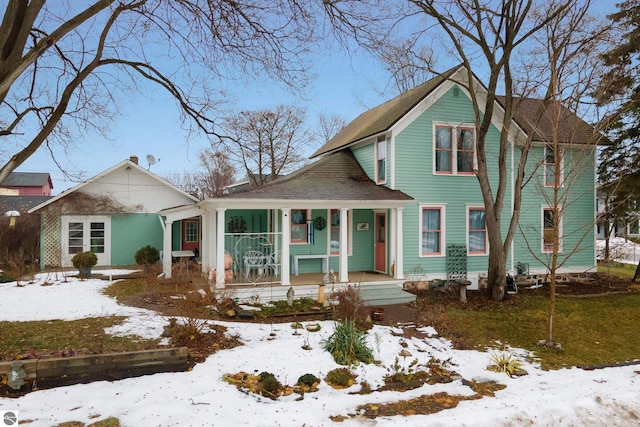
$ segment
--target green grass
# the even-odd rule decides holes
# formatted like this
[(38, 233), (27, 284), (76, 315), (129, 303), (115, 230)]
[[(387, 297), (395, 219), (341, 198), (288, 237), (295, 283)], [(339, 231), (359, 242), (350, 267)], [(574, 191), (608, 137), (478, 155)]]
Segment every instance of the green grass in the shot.
[(561, 344), (565, 351), (559, 352), (538, 346), (538, 341), (546, 339), (549, 307), (548, 297), (516, 295), (511, 301), (493, 304), (487, 310), (475, 310), (449, 306), (446, 314), (449, 321), (449, 330), (463, 336), (466, 344), (480, 349), (499, 348), (503, 345), (522, 348), (535, 352), (535, 356), (546, 370), (572, 366), (610, 364), (634, 360), (640, 358), (640, 336), (636, 325), (640, 324), (640, 294), (620, 294), (586, 298), (557, 297), (556, 311), (553, 341)]
[(122, 337), (110, 336), (104, 332), (105, 328), (120, 324), (126, 318), (115, 316), (110, 317), (90, 318), (72, 321), (54, 320), (50, 321), (8, 322), (0, 322), (0, 337), (2, 337), (2, 345), (0, 349), (0, 360), (9, 360), (27, 353), (32, 350), (37, 354), (47, 355), (53, 352), (66, 351), (72, 350), (79, 354), (102, 353), (151, 349), (156, 347), (158, 340), (149, 340), (134, 336)]
[(625, 264), (612, 262), (614, 263), (602, 264), (598, 265), (598, 273), (604, 273), (626, 278), (633, 279), (637, 266), (633, 264)]

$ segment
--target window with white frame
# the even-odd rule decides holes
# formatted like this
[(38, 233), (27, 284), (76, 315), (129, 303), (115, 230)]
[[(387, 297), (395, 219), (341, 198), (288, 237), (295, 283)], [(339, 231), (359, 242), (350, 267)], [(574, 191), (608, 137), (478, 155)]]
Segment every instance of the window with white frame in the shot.
[[(330, 232), (329, 251), (330, 255), (340, 255), (340, 241), (341, 213), (340, 209), (331, 209), (329, 217), (330, 219)], [(347, 247), (351, 246), (350, 245), (351, 237), (349, 228), (347, 228)], [(349, 224), (350, 211), (347, 211), (347, 224)]]
[(472, 127), (464, 126), (459, 126), (435, 125), (434, 150), (434, 169), (436, 174), (445, 174), (468, 175), (473, 174), (475, 153), (474, 131)]
[(560, 166), (562, 166), (561, 157), (561, 150), (555, 150), (553, 146), (549, 145), (545, 145), (544, 164), (544, 178), (545, 186), (549, 187), (553, 187), (559, 184), (559, 177), (556, 176), (556, 162), (560, 163)]
[(558, 235), (558, 252), (562, 252), (562, 219), (559, 211), (550, 207), (544, 207), (542, 213), (542, 226), (543, 230), (542, 235), (542, 252), (547, 253), (553, 252), (554, 248), (554, 236), (556, 232)]
[(308, 243), (308, 224), (309, 214), (308, 210), (304, 209), (291, 209), (291, 243), (300, 243), (304, 244)]
[(386, 182), (386, 161), (387, 149), (386, 138), (383, 136), (377, 138), (378, 139), (376, 143), (376, 182), (381, 184)]
[(483, 207), (468, 207), (468, 250), (469, 254), (476, 254), (478, 255), (487, 253), (487, 233), (485, 215), (485, 211)]
[(442, 255), (443, 235), (444, 211), (444, 207), (440, 206), (423, 206), (421, 209), (421, 215), (420, 222), (421, 232), (420, 236), (421, 244), (420, 244), (422, 256)]

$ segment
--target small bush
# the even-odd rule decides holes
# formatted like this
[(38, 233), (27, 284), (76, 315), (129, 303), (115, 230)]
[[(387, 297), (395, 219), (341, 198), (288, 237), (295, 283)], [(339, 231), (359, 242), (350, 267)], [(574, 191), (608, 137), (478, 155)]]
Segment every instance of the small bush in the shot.
[(297, 383), (295, 384), (299, 386), (303, 386), (314, 387), (312, 386), (320, 381), (320, 380), (312, 374), (307, 373), (299, 377)]
[(91, 267), (97, 264), (97, 255), (89, 251), (88, 251), (86, 252), (79, 252), (74, 255), (71, 260), (74, 267), (79, 268), (84, 268)]
[(259, 380), (262, 386), (262, 390), (264, 394), (265, 394), (269, 397), (273, 398), (278, 396), (282, 387), (281, 383), (276, 379), (274, 375), (270, 373), (265, 371), (259, 375)]
[(148, 245), (142, 247), (136, 252), (134, 257), (137, 265), (151, 265), (157, 263), (160, 259), (159, 251), (155, 247)]
[(489, 365), (487, 369), (494, 372), (500, 372), (505, 373), (511, 377), (514, 373), (522, 368), (522, 362), (514, 355), (510, 353), (506, 352), (502, 352), (498, 353), (493, 353), (490, 360), (491, 364)]
[(337, 368), (328, 372), (326, 378), (326, 382), (334, 386), (343, 387), (349, 387), (354, 384), (355, 376), (349, 369), (345, 368)]
[(350, 287), (333, 292), (332, 297), (337, 300), (336, 315), (338, 319), (345, 319), (356, 320), (358, 316), (358, 312), (363, 305), (364, 305), (360, 295), (358, 286), (348, 286)]
[(374, 361), (371, 349), (367, 346), (366, 339), (366, 334), (359, 330), (355, 325), (354, 320), (344, 320), (336, 324), (334, 333), (323, 342), (323, 348), (327, 351), (331, 353), (336, 363), (343, 365), (351, 365), (359, 362), (370, 363)]

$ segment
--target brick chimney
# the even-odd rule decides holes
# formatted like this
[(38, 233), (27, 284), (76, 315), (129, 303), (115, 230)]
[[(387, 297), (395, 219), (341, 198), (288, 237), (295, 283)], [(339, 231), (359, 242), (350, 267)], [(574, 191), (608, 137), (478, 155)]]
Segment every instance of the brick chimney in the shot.
[(138, 165), (138, 156), (136, 155), (131, 155), (129, 159), (131, 162), (137, 165)]

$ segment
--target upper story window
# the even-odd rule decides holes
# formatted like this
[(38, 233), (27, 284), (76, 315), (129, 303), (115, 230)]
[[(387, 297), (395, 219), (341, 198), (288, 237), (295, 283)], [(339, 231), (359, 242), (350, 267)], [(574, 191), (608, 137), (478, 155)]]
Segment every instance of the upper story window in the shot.
[(424, 256), (442, 255), (443, 227), (444, 207), (440, 206), (423, 206), (421, 209), (421, 233), (420, 237), (421, 243), (421, 255)]
[(309, 211), (305, 209), (291, 209), (291, 243), (301, 243), (305, 244), (308, 243), (308, 236), (309, 238), (308, 227)]
[(384, 136), (378, 137), (376, 144), (376, 182), (381, 184), (386, 182), (386, 162), (387, 148), (386, 139)]
[(487, 233), (484, 208), (478, 207), (470, 207), (468, 210), (468, 250), (469, 254), (474, 254), (478, 255), (483, 254), (487, 254)]
[(562, 166), (561, 154), (561, 150), (555, 150), (552, 145), (545, 146), (544, 165), (544, 178), (545, 186), (552, 187), (559, 185), (559, 177), (556, 176), (556, 163), (558, 163)]
[(435, 174), (473, 174), (474, 164), (474, 130), (470, 127), (457, 127), (453, 126), (437, 125), (435, 128)]

